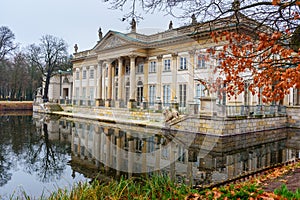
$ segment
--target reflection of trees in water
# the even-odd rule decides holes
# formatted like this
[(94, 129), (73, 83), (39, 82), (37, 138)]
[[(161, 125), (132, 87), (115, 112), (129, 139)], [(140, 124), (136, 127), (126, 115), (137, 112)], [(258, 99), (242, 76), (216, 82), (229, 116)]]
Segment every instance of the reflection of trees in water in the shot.
[(6, 117), (0, 117), (0, 168), (0, 186), (5, 185), (11, 178), (12, 174), (8, 171), (17, 166), (16, 163), (20, 165), (21, 169), (30, 174), (35, 174), (41, 182), (47, 182), (55, 179), (61, 177), (62, 174), (66, 167), (67, 159), (68, 159), (67, 155), (69, 148), (66, 148), (67, 144), (64, 142), (49, 140), (48, 133), (47, 124), (43, 124), (43, 136), (41, 132), (37, 133), (36, 127), (32, 123), (32, 116), (11, 116), (8, 121)]
[(28, 162), (24, 163), (26, 172), (31, 174), (36, 173), (40, 181), (45, 182), (49, 182), (56, 179), (59, 179), (65, 170), (67, 161), (68, 161), (67, 152), (69, 148), (66, 147), (67, 144), (59, 141), (53, 141), (49, 140), (48, 127), (45, 122), (43, 125), (43, 136), (40, 135), (40, 139), (35, 143), (37, 144), (29, 145), (27, 149), (27, 154), (25, 160)]

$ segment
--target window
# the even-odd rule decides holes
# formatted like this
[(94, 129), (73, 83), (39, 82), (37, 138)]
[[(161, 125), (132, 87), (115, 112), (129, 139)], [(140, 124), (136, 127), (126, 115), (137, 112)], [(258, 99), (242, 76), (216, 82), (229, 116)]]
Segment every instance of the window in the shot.
[(154, 94), (156, 94), (156, 90), (155, 85), (149, 85), (149, 105), (153, 105), (152, 106), (154, 105), (156, 99), (156, 95)]
[(114, 72), (115, 76), (118, 76), (119, 71), (119, 67), (117, 65), (115, 68), (115, 74)]
[(163, 102), (164, 106), (169, 106), (170, 102), (171, 92), (170, 85), (164, 85), (163, 88)]
[(130, 92), (130, 82), (128, 81), (126, 82), (125, 91), (125, 102), (127, 103), (129, 101), (130, 95), (129, 96)]
[(82, 97), (85, 98), (86, 98), (86, 87), (82, 87)]
[(76, 99), (79, 99), (79, 87), (76, 87), (75, 90), (75, 95)]
[(94, 87), (90, 87), (90, 100), (94, 100)]
[(197, 68), (205, 68), (206, 66), (205, 60), (205, 56), (201, 54), (199, 56), (198, 54)]
[(196, 92), (196, 102), (199, 103), (200, 103), (200, 99), (198, 98), (206, 96), (205, 95), (205, 86), (204, 85), (199, 83), (198, 85), (197, 83), (195, 90), (196, 88), (195, 94)]
[(179, 87), (179, 107), (186, 107), (186, 99), (187, 97), (186, 84), (180, 84)]
[(149, 72), (151, 73), (155, 73), (156, 71), (156, 61), (151, 61), (150, 64)]
[(143, 100), (143, 82), (142, 81), (138, 81), (137, 86), (137, 102), (138, 106), (140, 106)]
[(125, 72), (127, 75), (130, 74), (130, 66), (128, 65), (126, 65), (125, 70)]
[(137, 73), (139, 74), (143, 73), (143, 69), (144, 65), (143, 63), (139, 63), (137, 67)]
[(94, 79), (94, 69), (90, 69), (89, 77), (90, 79)]
[(76, 71), (76, 80), (79, 80), (79, 71)]
[(170, 59), (166, 59), (165, 61), (164, 59), (164, 71), (170, 71), (171, 68), (170, 67), (171, 62)]
[(116, 78), (115, 81), (115, 98), (117, 101), (118, 97), (118, 78)]
[(187, 68), (187, 62), (186, 57), (180, 57), (180, 70), (186, 70)]
[(87, 73), (86, 70), (83, 70), (83, 79), (87, 79), (86, 78)]

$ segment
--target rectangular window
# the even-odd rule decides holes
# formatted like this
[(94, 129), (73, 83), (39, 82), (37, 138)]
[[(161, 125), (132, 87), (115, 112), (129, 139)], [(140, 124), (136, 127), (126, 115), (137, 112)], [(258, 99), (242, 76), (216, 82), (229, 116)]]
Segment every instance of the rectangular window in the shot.
[(165, 106), (169, 106), (170, 104), (171, 96), (171, 92), (170, 85), (164, 85), (163, 88), (163, 105)]
[(180, 70), (186, 70), (187, 68), (187, 62), (186, 57), (180, 57)]
[(187, 97), (186, 84), (180, 84), (179, 87), (179, 107), (186, 107), (186, 101)]
[(79, 80), (80, 76), (79, 78), (79, 71), (76, 71), (76, 80)]
[(86, 98), (86, 87), (82, 87), (82, 98)]
[(87, 72), (85, 71), (87, 70), (83, 70), (83, 73), (82, 78), (85, 79), (86, 79)]
[(90, 79), (94, 79), (94, 69), (90, 69), (89, 73), (90, 71), (89, 76)]
[(200, 103), (200, 99), (198, 98), (206, 96), (205, 95), (205, 86), (202, 84), (197, 84), (195, 90), (196, 88), (195, 94), (196, 92), (196, 102), (199, 103)]
[(149, 73), (155, 73), (156, 71), (156, 61), (151, 61), (150, 64)]
[(205, 56), (201, 54), (199, 56), (198, 54), (197, 68), (205, 68), (206, 66), (205, 60)]
[(171, 63), (170, 59), (166, 59), (165, 61), (164, 59), (164, 71), (170, 71), (171, 70), (170, 65), (171, 67)]
[(137, 72), (135, 73), (142, 74), (143, 72), (144, 64), (143, 63), (139, 63), (141, 64), (138, 64), (137, 68)]
[(125, 98), (126, 104), (129, 100), (130, 96), (129, 97), (130, 92), (130, 88), (131, 87), (127, 86), (125, 88)]
[(94, 92), (94, 87), (90, 87), (90, 100), (94, 100), (94, 95), (95, 97)]
[(75, 90), (75, 95), (76, 99), (79, 99), (79, 87), (76, 87)]
[(156, 98), (156, 89), (155, 85), (149, 85), (149, 105), (154, 105)]

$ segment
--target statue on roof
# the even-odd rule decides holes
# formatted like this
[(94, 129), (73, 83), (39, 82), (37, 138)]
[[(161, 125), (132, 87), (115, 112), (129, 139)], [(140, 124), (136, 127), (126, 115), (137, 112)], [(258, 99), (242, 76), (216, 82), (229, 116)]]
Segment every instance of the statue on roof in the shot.
[(172, 19), (169, 24), (169, 30), (173, 29), (173, 24)]
[(78, 49), (78, 45), (76, 44), (75, 43), (74, 48), (75, 53), (77, 53)]
[(238, 11), (240, 8), (240, 0), (234, 0), (232, 4), (232, 6), (233, 10)]
[(197, 21), (195, 14), (192, 14), (191, 18), (192, 20), (191, 24), (194, 25), (198, 22)]
[(132, 20), (130, 24), (131, 26), (131, 32), (136, 32), (136, 22), (134, 18), (132, 18)]
[(99, 27), (98, 32), (98, 36), (100, 41), (101, 40), (103, 36), (102, 32), (101, 27)]

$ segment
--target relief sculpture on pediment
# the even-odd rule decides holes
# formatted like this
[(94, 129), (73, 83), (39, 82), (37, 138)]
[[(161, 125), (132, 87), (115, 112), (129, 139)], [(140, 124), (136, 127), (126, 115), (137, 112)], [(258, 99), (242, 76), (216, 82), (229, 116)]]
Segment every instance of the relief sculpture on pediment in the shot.
[(112, 37), (110, 38), (109, 38), (105, 45), (104, 44), (103, 49), (112, 48), (120, 46), (126, 43), (119, 38), (117, 37)]

